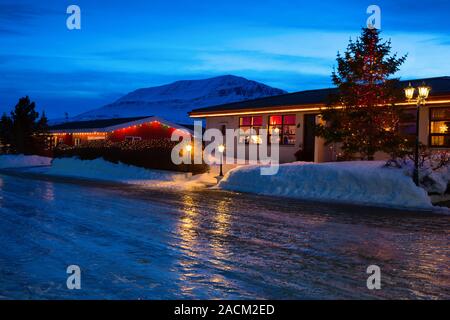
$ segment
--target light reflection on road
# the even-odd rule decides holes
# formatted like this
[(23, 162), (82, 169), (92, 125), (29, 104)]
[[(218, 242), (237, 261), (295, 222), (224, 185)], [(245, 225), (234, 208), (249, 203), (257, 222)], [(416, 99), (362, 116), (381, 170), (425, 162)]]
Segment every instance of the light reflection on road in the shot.
[[(120, 186), (46, 181), (1, 175), (0, 183), (0, 298), (108, 298), (112, 299), (257, 298), (293, 299), (302, 298), (449, 298), (449, 217), (421, 213), (321, 204), (239, 194), (215, 190), (199, 191), (169, 191)], [(82, 270), (82, 291), (70, 291), (65, 288), (66, 268), (70, 264), (79, 264)], [(379, 265), (382, 271), (382, 291), (369, 291), (366, 287), (366, 267), (371, 264)]]

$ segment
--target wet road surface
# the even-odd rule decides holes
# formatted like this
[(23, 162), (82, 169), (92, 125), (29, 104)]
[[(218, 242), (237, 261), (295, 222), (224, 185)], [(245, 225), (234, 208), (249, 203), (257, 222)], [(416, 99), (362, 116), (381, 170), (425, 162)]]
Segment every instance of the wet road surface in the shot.
[[(156, 190), (112, 184), (91, 183), (61, 179), (39, 179), (0, 174), (0, 299), (104, 298), (109, 299), (234, 299), (260, 298), (275, 299), (423, 298), (427, 299), (450, 298), (449, 243), (450, 217), (428, 213), (326, 204), (240, 194), (215, 190), (192, 191)], [(66, 286), (66, 267), (77, 264), (81, 269), (81, 290), (68, 290)], [(366, 269), (370, 264), (381, 267), (382, 290), (368, 290)]]

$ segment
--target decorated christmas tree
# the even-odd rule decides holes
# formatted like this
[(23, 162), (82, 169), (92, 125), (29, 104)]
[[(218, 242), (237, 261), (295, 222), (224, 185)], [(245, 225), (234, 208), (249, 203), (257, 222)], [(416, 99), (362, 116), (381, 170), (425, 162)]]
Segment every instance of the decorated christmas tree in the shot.
[(351, 40), (344, 55), (338, 53), (337, 60), (337, 68), (332, 75), (333, 82), (338, 88), (338, 93), (330, 97), (329, 105), (321, 113), (323, 124), (317, 126), (316, 134), (324, 138), (327, 144), (338, 143), (343, 153), (343, 158), (358, 158), (372, 160), (376, 152), (382, 151), (397, 155), (408, 152), (410, 148), (410, 142), (399, 134), (398, 124), (402, 116), (402, 111), (393, 104), (401, 97), (402, 92), (398, 84), (398, 78), (391, 78), (399, 69), (400, 65), (405, 61), (406, 56), (400, 57), (395, 54), (391, 55), (391, 42), (381, 40), (379, 30), (366, 28), (362, 30), (362, 35), (355, 41)]

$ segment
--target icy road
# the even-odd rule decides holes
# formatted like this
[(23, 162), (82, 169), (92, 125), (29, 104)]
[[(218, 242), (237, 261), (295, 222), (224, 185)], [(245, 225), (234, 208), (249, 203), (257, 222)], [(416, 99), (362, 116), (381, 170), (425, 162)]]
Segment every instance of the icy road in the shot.
[[(216, 190), (200, 191), (168, 191), (55, 179), (41, 179), (18, 175), (0, 175), (0, 299), (102, 298), (111, 299), (272, 298), (276, 299), (371, 298), (450, 298), (449, 246), (450, 217), (425, 213), (322, 204), (240, 194)], [(68, 265), (78, 265), (81, 271), (81, 290), (69, 290), (66, 285)], [(381, 268), (381, 290), (369, 290), (366, 285), (368, 275), (366, 271), (371, 264)]]

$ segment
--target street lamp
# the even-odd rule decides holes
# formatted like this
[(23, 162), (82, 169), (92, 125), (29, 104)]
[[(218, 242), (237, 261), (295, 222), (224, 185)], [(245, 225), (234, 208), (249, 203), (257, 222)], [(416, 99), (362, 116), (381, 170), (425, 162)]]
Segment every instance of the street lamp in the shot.
[[(416, 142), (415, 147), (414, 168), (413, 179), (416, 185), (419, 186), (419, 128), (419, 122), (420, 106), (424, 106), (428, 97), (430, 90), (431, 92), (431, 87), (425, 85), (425, 83), (421, 83), (423, 84), (418, 87), (418, 95), (416, 99)], [(409, 86), (404, 89), (406, 99), (409, 101), (414, 101), (415, 88), (409, 82)]]
[(408, 101), (411, 101), (413, 98), (415, 92), (415, 88), (410, 84), (412, 83), (409, 83), (408, 87), (407, 87), (403, 90), (405, 91), (405, 95)]
[(223, 175), (223, 167), (222, 169), (223, 161), (223, 155), (225, 148), (226, 147), (222, 144), (218, 146), (218, 150), (221, 155), (220, 162), (220, 171), (219, 176), (222, 177)]

